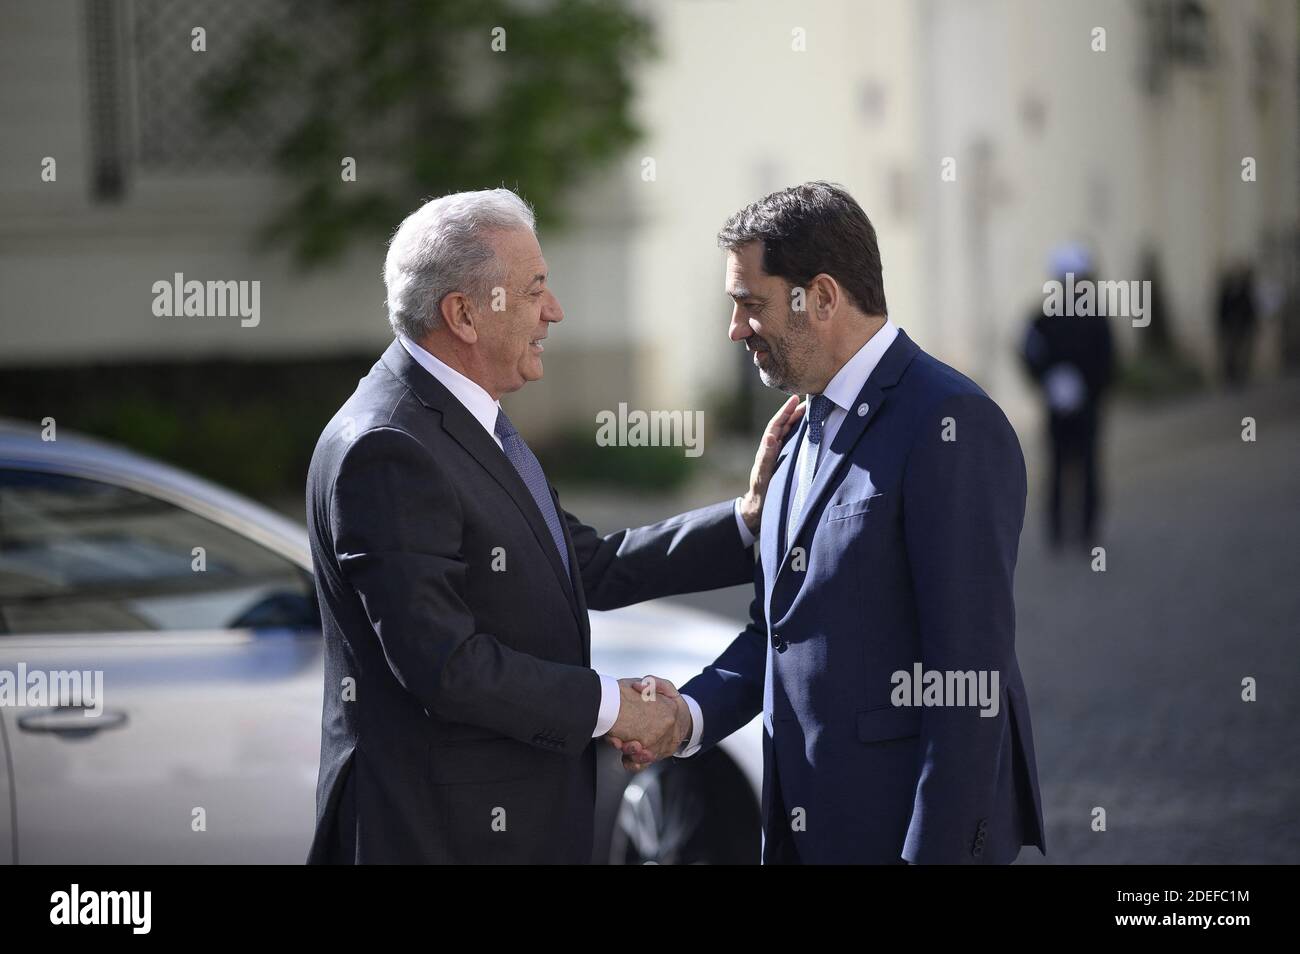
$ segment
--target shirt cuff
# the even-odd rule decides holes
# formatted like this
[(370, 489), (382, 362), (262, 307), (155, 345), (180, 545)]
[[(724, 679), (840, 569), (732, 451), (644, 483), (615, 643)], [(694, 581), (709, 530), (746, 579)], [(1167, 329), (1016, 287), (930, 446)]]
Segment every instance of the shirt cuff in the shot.
[(613, 678), (598, 674), (601, 686), (601, 699), (595, 728), (592, 734), (592, 738), (598, 738), (606, 734), (613, 726), (617, 719), (620, 709), (621, 700), (618, 682)]
[(756, 541), (756, 537), (752, 534), (745, 523), (741, 513), (741, 503), (743, 498), (737, 497), (734, 506), (734, 511), (737, 524), (743, 547), (746, 548), (752, 547)]
[(690, 695), (682, 694), (681, 697), (687, 705), (692, 721), (692, 729), (689, 742), (680, 753), (675, 753), (676, 757), (686, 758), (695, 754), (701, 749), (702, 727), (702, 713), (698, 704)]

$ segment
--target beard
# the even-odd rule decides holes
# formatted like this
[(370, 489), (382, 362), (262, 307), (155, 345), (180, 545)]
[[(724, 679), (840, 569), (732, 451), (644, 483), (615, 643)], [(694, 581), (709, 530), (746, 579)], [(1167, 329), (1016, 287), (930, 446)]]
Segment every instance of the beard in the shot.
[(807, 358), (811, 348), (811, 343), (806, 332), (809, 320), (806, 314), (790, 311), (785, 329), (779, 338), (763, 338), (753, 334), (745, 341), (749, 351), (765, 350), (767, 354), (763, 365), (758, 366), (760, 379), (765, 386), (791, 394), (802, 393), (801, 384), (807, 364)]

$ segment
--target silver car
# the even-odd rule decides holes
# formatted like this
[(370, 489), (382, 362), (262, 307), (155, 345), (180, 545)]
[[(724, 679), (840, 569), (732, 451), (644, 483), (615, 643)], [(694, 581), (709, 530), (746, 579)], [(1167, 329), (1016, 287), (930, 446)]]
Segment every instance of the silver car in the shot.
[[(323, 688), (321, 636), (306, 535), (302, 526), (197, 477), (110, 445), (64, 434), (46, 442), (37, 429), (0, 421), (0, 690), (7, 675), (10, 699), (0, 693), (0, 859), (17, 863), (302, 863), (312, 838)], [(745, 863), (758, 861), (761, 732), (757, 719), (708, 755), (663, 763), (629, 779), (611, 748), (601, 745), (594, 862)], [(592, 615), (593, 667), (612, 676), (654, 673), (681, 683), (713, 659), (735, 637), (735, 625), (695, 610), (659, 603)], [(64, 696), (36, 690), (52, 674), (62, 674)], [(78, 693), (68, 693), (75, 674), (86, 674)], [(102, 696), (92, 699), (95, 674), (102, 674)]]

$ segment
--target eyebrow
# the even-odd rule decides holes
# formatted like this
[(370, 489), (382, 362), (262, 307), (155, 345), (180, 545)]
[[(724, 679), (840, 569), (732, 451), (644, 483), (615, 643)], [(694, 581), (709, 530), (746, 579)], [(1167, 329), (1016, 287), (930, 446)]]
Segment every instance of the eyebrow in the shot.
[(540, 273), (535, 275), (534, 276), (529, 284), (530, 288), (534, 284), (538, 282), (545, 284), (547, 277), (547, 273)]
[(743, 299), (748, 299), (759, 300), (759, 297), (754, 294), (746, 288), (741, 287), (732, 290), (728, 290), (727, 294), (735, 300), (739, 301)]

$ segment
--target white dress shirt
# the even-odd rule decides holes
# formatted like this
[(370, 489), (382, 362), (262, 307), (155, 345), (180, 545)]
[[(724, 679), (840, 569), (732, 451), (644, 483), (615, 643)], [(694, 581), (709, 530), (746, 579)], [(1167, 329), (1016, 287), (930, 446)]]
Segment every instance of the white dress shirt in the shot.
[(500, 409), (500, 403), (478, 384), (451, 367), (404, 335), (399, 337), (400, 342), (414, 360), (446, 387), (484, 428), (500, 449), (501, 442), (495, 431), (495, 425)]
[[(405, 336), (399, 336), (399, 341), (415, 361), (432, 375), (452, 393), (484, 428), (500, 449), (502, 443), (494, 430), (501, 404), (479, 385), (449, 366)], [(601, 700), (592, 737), (604, 736), (614, 724), (620, 711), (620, 690), (616, 679), (598, 673), (601, 689)]]
[[(898, 328), (888, 318), (884, 325), (841, 367), (828, 384), (823, 393), (833, 404), (824, 422), (822, 440), (812, 452), (820, 454), (820, 450), (831, 443), (870, 375), (897, 336)], [(688, 695), (682, 694), (692, 716), (692, 730), (689, 742), (677, 756), (688, 757), (699, 751), (702, 734), (702, 713), (696, 701)], [(798, 457), (791, 463), (797, 474), (812, 446), (811, 441), (801, 440)], [(756, 540), (740, 520), (741, 542), (750, 547)], [(739, 502), (737, 512), (739, 521)]]

